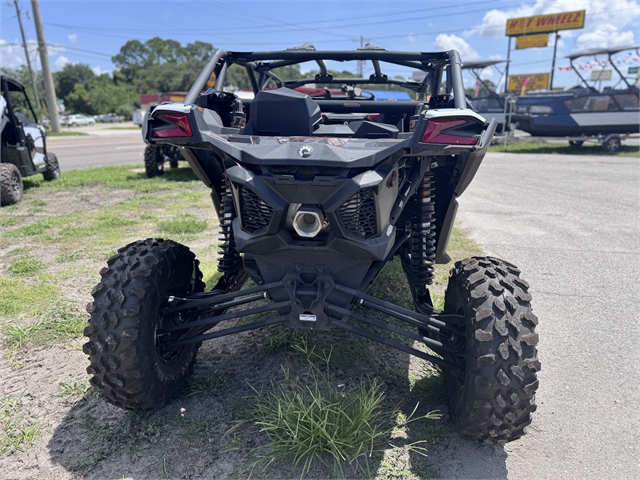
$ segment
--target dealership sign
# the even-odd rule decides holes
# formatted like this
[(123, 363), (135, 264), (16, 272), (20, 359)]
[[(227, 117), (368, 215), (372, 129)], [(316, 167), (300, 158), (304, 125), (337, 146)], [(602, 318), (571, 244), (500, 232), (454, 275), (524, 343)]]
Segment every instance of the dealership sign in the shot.
[(549, 73), (538, 73), (536, 74), (510, 75), (508, 81), (508, 91), (521, 91), (524, 87), (528, 90), (538, 90), (547, 89), (549, 85)]
[(547, 33), (544, 34), (520, 36), (516, 37), (515, 45), (516, 50), (531, 48), (543, 47), (547, 47), (549, 34)]
[(507, 19), (506, 26), (506, 36), (514, 36), (525, 35), (535, 33), (546, 33), (555, 32), (561, 30), (578, 29), (584, 27), (585, 15), (585, 10), (581, 10), (554, 14)]
[(590, 80), (595, 81), (610, 81), (612, 78), (612, 70), (608, 69), (606, 70), (592, 70)]

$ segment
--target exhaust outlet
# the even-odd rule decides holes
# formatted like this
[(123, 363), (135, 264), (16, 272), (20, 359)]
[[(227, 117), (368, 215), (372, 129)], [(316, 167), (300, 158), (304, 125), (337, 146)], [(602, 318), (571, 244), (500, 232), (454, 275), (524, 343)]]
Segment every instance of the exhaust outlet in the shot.
[(293, 221), (293, 225), (294, 229), (299, 236), (307, 238), (312, 238), (318, 235), (322, 229), (324, 224), (324, 215), (318, 207), (310, 206), (302, 206), (296, 212)]

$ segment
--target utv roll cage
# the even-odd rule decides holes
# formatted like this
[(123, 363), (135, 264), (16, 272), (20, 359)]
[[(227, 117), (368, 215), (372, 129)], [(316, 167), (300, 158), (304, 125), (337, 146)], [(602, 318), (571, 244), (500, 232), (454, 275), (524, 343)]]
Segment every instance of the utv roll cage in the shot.
[[(217, 50), (205, 66), (186, 96), (184, 104), (194, 104), (213, 73), (217, 77), (213, 91), (221, 91), (225, 82), (227, 68), (234, 64), (246, 69), (254, 94), (265, 89), (271, 80), (279, 87), (295, 88), (311, 83), (338, 84), (354, 85), (363, 84), (385, 84), (396, 85), (412, 90), (418, 94), (417, 101), (424, 101), (429, 93), (435, 95), (439, 90), (443, 75), (446, 70), (446, 92), (452, 92), (455, 108), (465, 108), (466, 106), (459, 53), (455, 50), (439, 53), (392, 52), (369, 45), (354, 51), (318, 51), (309, 43), (283, 51), (255, 52), (227, 52), (221, 49)], [(368, 78), (333, 78), (328, 72), (324, 61), (334, 61), (341, 62), (354, 60), (371, 61), (375, 72)], [(286, 81), (279, 78), (272, 70), (311, 61), (316, 62), (320, 71), (314, 78)], [(392, 80), (381, 71), (380, 61), (423, 71), (427, 74), (422, 82)]]

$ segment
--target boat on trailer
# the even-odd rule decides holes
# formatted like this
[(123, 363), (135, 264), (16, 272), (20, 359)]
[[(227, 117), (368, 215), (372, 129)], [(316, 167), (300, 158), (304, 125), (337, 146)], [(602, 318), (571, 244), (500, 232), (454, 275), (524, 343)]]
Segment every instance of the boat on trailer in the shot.
[[(463, 63), (462, 70), (469, 70), (477, 80), (476, 86), (476, 91), (474, 95), (467, 95), (467, 99), (471, 102), (473, 110), (489, 120), (496, 119), (498, 125), (497, 130), (502, 132), (505, 127), (509, 131), (508, 107), (505, 95), (501, 95), (496, 92), (493, 86), (486, 83), (481, 77), (481, 73), (485, 68), (492, 67), (500, 73), (501, 77), (504, 75), (504, 71), (500, 70), (496, 65), (507, 62), (504, 60), (482, 60), (478, 61), (467, 61)], [(499, 85), (500, 79), (497, 83)]]
[[(581, 80), (579, 85), (565, 91), (534, 92), (518, 98), (513, 121), (518, 124), (518, 128), (534, 136), (569, 137), (570, 144), (578, 146), (589, 140), (603, 143), (606, 150), (618, 150), (620, 139), (626, 135), (640, 132), (639, 90), (637, 84), (631, 84), (615, 65), (612, 55), (629, 50), (636, 50), (640, 47), (622, 47), (582, 50), (568, 56), (571, 67)], [(595, 80), (591, 86), (580, 73), (574, 62), (579, 57), (607, 55), (608, 63), (619, 75), (620, 79), (614, 87), (606, 87), (601, 90), (595, 88)]]

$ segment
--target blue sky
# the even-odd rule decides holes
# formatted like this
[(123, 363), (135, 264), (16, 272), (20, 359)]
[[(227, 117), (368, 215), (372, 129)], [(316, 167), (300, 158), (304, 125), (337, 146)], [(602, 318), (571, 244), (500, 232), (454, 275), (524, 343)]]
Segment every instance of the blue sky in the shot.
[[(110, 59), (128, 39), (144, 41), (155, 36), (177, 40), (184, 44), (200, 40), (228, 50), (275, 50), (312, 42), (317, 49), (351, 49), (359, 47), (361, 38), (383, 48), (408, 51), (430, 51), (454, 48), (459, 49), (463, 60), (504, 59), (507, 54), (507, 38), (504, 34), (506, 18), (587, 9), (585, 29), (561, 32), (558, 48), (554, 85), (569, 87), (578, 83), (575, 73), (562, 71), (557, 67), (568, 66), (566, 55), (580, 49), (640, 43), (640, 6), (637, 0), (543, 0), (521, 1), (508, 0), (390, 1), (235, 1), (147, 1), (39, 0), (47, 41), (50, 46), (50, 62), (55, 72), (68, 62), (89, 64), (97, 72), (110, 72), (115, 68)], [(13, 69), (25, 63), (15, 8), (3, 1), (0, 6), (0, 65)], [(550, 47), (512, 51), (510, 74), (550, 72), (553, 49), (550, 41)], [(22, 11), (28, 45), (34, 62), (36, 43), (30, 1), (18, 0)], [(495, 82), (500, 74), (488, 70), (482, 74)], [(384, 73), (406, 75), (410, 73), (398, 67)], [(637, 65), (631, 57), (624, 57), (624, 72), (629, 65)], [(466, 84), (472, 84), (470, 75), (465, 77)], [(355, 65), (345, 65), (340, 68), (355, 69)]]

